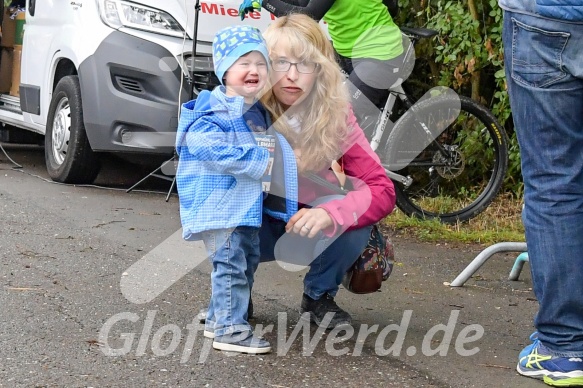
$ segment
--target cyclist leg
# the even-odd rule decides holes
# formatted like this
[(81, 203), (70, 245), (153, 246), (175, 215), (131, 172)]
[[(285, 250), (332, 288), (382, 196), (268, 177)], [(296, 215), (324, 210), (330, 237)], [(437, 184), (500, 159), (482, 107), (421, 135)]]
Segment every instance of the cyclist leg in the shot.
[(379, 110), (383, 108), (389, 94), (389, 88), (398, 81), (400, 74), (400, 66), (403, 62), (403, 56), (388, 60), (380, 60), (368, 58), (356, 58), (350, 59), (339, 55), (339, 62), (344, 71), (349, 74), (348, 83), (350, 93), (354, 112), (360, 125), (367, 135), (370, 136), (378, 117)]

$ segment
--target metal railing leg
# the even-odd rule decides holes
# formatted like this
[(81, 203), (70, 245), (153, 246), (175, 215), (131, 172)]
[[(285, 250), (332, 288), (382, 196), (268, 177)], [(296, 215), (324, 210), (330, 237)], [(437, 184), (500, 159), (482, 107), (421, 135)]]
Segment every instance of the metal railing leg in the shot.
[(522, 252), (516, 259), (512, 269), (509, 275), (509, 280), (513, 280), (514, 281), (518, 280), (520, 274), (522, 270), (525, 263), (529, 261), (529, 259), (528, 252)]
[(493, 245), (485, 249), (479, 254), (475, 258), (450, 284), (451, 287), (461, 287), (492, 255), (502, 252), (527, 252), (527, 247), (526, 243), (520, 242), (501, 242)]

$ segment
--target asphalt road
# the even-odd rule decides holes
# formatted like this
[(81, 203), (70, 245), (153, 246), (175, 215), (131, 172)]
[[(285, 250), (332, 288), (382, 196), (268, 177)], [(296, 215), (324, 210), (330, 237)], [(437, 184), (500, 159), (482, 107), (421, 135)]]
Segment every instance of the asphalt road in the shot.
[(484, 246), (418, 243), (394, 234), (398, 264), (380, 293), (358, 296), (341, 289), (336, 301), (354, 316), (354, 333), (318, 333), (317, 328), (298, 325), (303, 272), (287, 272), (274, 262), (260, 265), (253, 294), (256, 318), (251, 323), (268, 329), (265, 336), (274, 346), (273, 353), (260, 356), (236, 355), (212, 350), (210, 341), (204, 339), (194, 317), (209, 298), (209, 266), (199, 245), (179, 240), (178, 200), (175, 194), (165, 203), (169, 182), (152, 178), (139, 188), (145, 191), (124, 192), (145, 174), (145, 170), (112, 157), (104, 159), (104, 168), (92, 188), (47, 183), (42, 148), (4, 145), (10, 157), (24, 167), (16, 170), (0, 152), (0, 387), (98, 387), (121, 386), (218, 387), (519, 387), (544, 387), (542, 383), (519, 376), (515, 371), (516, 357), (532, 331), (532, 318), (536, 308), (527, 265), (518, 282), (506, 280), (516, 254), (496, 255), (463, 287), (453, 289), (447, 286)]

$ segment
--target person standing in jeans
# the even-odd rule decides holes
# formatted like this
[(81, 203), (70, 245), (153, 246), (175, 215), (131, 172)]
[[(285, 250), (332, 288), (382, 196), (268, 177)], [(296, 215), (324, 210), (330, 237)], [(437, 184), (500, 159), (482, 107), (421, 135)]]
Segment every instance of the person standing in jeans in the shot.
[(504, 27), (503, 34), (506, 74), (513, 117), (520, 147), (522, 168), (525, 187), (525, 204), (523, 215), (534, 291), (539, 303), (539, 310), (534, 321), (536, 331), (531, 337), (532, 342), (520, 352), (517, 369), (520, 374), (539, 379), (552, 386), (583, 386), (583, 1), (577, 0), (500, 0), (499, 4), (504, 10)]

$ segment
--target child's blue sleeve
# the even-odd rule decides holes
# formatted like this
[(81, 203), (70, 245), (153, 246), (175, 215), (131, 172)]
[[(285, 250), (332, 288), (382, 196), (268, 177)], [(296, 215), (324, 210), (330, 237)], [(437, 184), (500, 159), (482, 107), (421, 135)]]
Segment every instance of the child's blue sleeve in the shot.
[(199, 168), (216, 172), (220, 174), (246, 175), (254, 179), (261, 179), (268, 166), (269, 158), (269, 151), (263, 147), (258, 146), (255, 142), (241, 141), (242, 134), (234, 131), (226, 132), (216, 123), (205, 117), (203, 117), (191, 124), (183, 140), (183, 146), (186, 145), (189, 155), (190, 162), (200, 164)]

